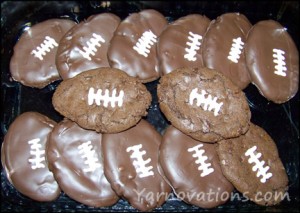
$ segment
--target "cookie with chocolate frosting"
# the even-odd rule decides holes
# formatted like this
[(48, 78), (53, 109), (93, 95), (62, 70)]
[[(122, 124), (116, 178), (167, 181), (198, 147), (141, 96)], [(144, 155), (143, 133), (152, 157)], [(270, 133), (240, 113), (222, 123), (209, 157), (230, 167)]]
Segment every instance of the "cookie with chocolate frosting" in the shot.
[(251, 113), (244, 93), (226, 77), (219, 72), (208, 68), (181, 68), (173, 71), (161, 77), (157, 90), (160, 109), (173, 126), (195, 139), (200, 141), (213, 143), (226, 138), (236, 137), (244, 133), (248, 130), (250, 121)]
[(49, 164), (49, 168), (53, 173), (62, 190), (70, 197), (75, 200), (86, 205), (97, 207), (108, 206), (112, 205), (118, 201), (118, 197), (111, 187), (104, 174), (103, 170), (102, 149), (101, 147), (102, 135), (94, 131), (82, 129), (75, 122), (65, 119), (56, 125), (49, 136), (49, 141), (47, 145), (47, 159)]
[(168, 181), (172, 187), (175, 194), (181, 199), (187, 203), (195, 205), (204, 208), (212, 208), (224, 204), (229, 199), (234, 187), (224, 176), (221, 169), (219, 159), (215, 150), (216, 144), (203, 143), (192, 138), (186, 135), (172, 126), (169, 126), (163, 136), (162, 142), (160, 149), (159, 161), (161, 166)]
[(202, 55), (205, 66), (209, 68), (214, 69), (220, 72), (227, 77), (240, 88), (243, 89), (247, 87), (251, 81), (246, 62), (244, 53), (244, 49), (246, 41), (246, 37), (248, 32), (252, 26), (247, 17), (242, 14), (238, 13), (226, 13), (216, 18), (211, 22), (203, 39), (202, 48)]
[(112, 187), (119, 196), (123, 197), (135, 208), (142, 211), (149, 211), (163, 204), (168, 197), (171, 190), (169, 186), (159, 173), (158, 162), (158, 154), (161, 141), (161, 135), (145, 120), (141, 120), (137, 125), (125, 131), (114, 134), (103, 134), (102, 143), (104, 166), (104, 172)]
[(159, 40), (157, 46), (158, 55), (160, 63), (160, 69), (163, 74), (167, 74), (175, 69), (185, 67), (203, 67), (203, 62), (201, 52), (201, 45), (203, 37), (211, 20), (206, 17), (198, 14), (191, 14), (180, 18), (169, 24), (163, 31), (159, 37)]
[(217, 145), (217, 151), (220, 161), (220, 163), (223, 173), (228, 180), (230, 180), (237, 190), (244, 194), (243, 195), (259, 205), (264, 205), (268, 206), (277, 204), (283, 200), (286, 196), (288, 185), (288, 178), (284, 167), (280, 159), (277, 148), (275, 143), (265, 130), (258, 126), (251, 124), (249, 130), (246, 134), (239, 137), (220, 141)]
[(54, 81), (59, 80), (60, 78), (55, 62), (56, 54), (60, 40), (69, 29), (73, 27), (76, 23), (70, 20), (64, 19), (50, 19), (45, 21), (44, 21), (27, 28), (25, 30), (14, 47), (14, 52), (10, 62), (10, 71), (13, 79), (27, 86), (33, 87), (42, 88)]
[(138, 13), (132, 13), (127, 18), (122, 21), (115, 32), (108, 50), (108, 57), (110, 66), (125, 71), (128, 75), (139, 78), (144, 83), (156, 80), (160, 77), (159, 64), (156, 47), (159, 36), (167, 24), (165, 17), (157, 11), (150, 9), (144, 10)]
[(18, 191), (34, 200), (43, 202), (56, 200), (60, 194), (60, 189), (51, 171), (49, 171), (46, 159), (46, 145), (48, 141), (48, 135), (52, 130), (56, 123), (47, 117), (37, 112), (25, 112), (17, 117), (10, 126), (4, 138), (1, 149), (1, 161), (7, 177), (9, 181)]
[(56, 65), (60, 75), (64, 79), (71, 78), (84, 71), (101, 67), (109, 67), (107, 56), (107, 51), (113, 34), (120, 22), (120, 18), (112, 13), (100, 13), (102, 14), (93, 15), (84, 20), (67, 32), (65, 36), (61, 40), (57, 52), (56, 61)]
[(247, 40), (245, 48), (246, 60), (253, 84), (258, 88), (260, 93), (266, 98), (276, 103), (283, 103), (294, 97), (298, 90), (299, 80), (299, 54), (296, 46), (287, 29), (277, 22), (273, 20), (264, 20), (255, 24), (248, 34)]

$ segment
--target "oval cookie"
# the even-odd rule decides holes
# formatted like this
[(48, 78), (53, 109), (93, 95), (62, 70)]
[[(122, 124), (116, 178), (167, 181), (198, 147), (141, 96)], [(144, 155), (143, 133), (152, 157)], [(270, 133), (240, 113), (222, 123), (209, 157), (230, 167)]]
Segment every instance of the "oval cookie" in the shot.
[(230, 180), (237, 190), (254, 202), (260, 205), (274, 205), (280, 202), (285, 196), (288, 186), (288, 178), (284, 167), (279, 157), (276, 145), (270, 136), (261, 128), (251, 123), (249, 130), (246, 134), (239, 137), (218, 142), (217, 151), (220, 160), (220, 164), (224, 175)]
[(231, 193), (234, 189), (231, 183), (223, 176), (218, 157), (215, 148), (216, 148), (216, 144), (203, 143), (192, 138), (186, 135), (172, 126), (169, 126), (163, 136), (162, 145), (161, 143), (160, 150), (159, 161), (162, 168), (167, 179), (170, 183), (175, 193), (181, 199), (188, 203), (204, 208), (212, 208), (224, 204), (230, 197)]
[(296, 45), (288, 33), (286, 28), (285, 28), (277, 22), (272, 20), (264, 20), (255, 24), (248, 34), (245, 50), (247, 64), (251, 75), (252, 82), (259, 90), (262, 95), (268, 99), (276, 103), (283, 103), (294, 97), (298, 90), (299, 78), (299, 54)]
[(109, 183), (104, 175), (101, 148), (102, 135), (94, 131), (82, 129), (75, 122), (65, 119), (56, 125), (49, 136), (49, 141), (47, 147), (47, 157), (49, 165), (49, 169), (53, 172), (54, 176), (61, 188), (68, 196), (77, 201), (86, 205), (97, 207), (108, 206), (112, 205), (117, 202), (118, 197), (112, 189)]
[(46, 145), (48, 141), (48, 135), (52, 130), (56, 123), (47, 117), (36, 112), (25, 112), (17, 117), (10, 126), (2, 144), (1, 157), (2, 165), (6, 172), (7, 177), (10, 182), (18, 191), (34, 200), (43, 202), (56, 200), (60, 194), (60, 189), (51, 171), (49, 171), (46, 159)]
[(160, 174), (158, 168), (158, 153), (161, 140), (161, 136), (146, 120), (141, 120), (137, 125), (125, 131), (114, 134), (104, 134), (102, 142), (103, 146), (104, 170), (106, 176), (111, 184), (112, 187), (119, 196), (123, 197), (135, 208), (142, 211), (149, 211), (163, 204), (168, 197), (169, 193), (171, 190), (168, 184), (164, 180)]
[(64, 79), (71, 78), (84, 71), (101, 67), (109, 67), (107, 56), (107, 52), (109, 44), (113, 34), (120, 22), (120, 18), (114, 14), (108, 13), (100, 13), (102, 14), (92, 15), (87, 19), (81, 22), (68, 31), (65, 36), (61, 40), (57, 52), (56, 61), (56, 65), (60, 75)]
[(107, 133), (113, 133), (125, 130), (136, 124), (141, 118), (147, 114), (147, 109), (151, 102), (151, 95), (143, 84), (137, 79), (129, 76), (124, 72), (120, 70), (112, 68), (101, 68), (97, 69), (86, 71), (70, 79), (64, 80), (57, 88), (53, 96), (52, 101), (54, 108), (64, 116), (79, 124), (83, 128), (95, 130), (98, 132)]
[(250, 121), (251, 113), (245, 96), (243, 92), (227, 78), (220, 73), (214, 70), (206, 68), (197, 69), (185, 68), (175, 70), (167, 75), (162, 76), (159, 83), (157, 92), (160, 108), (168, 120), (178, 129), (197, 140), (213, 143), (224, 138), (236, 137), (244, 133), (248, 130)]

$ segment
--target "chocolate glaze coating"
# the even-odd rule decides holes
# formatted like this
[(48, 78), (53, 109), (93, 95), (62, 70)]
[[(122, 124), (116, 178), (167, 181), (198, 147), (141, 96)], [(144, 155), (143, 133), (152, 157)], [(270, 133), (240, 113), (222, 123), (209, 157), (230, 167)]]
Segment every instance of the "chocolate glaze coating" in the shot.
[[(93, 131), (83, 129), (74, 122), (66, 119), (56, 125), (49, 136), (49, 142), (47, 146), (47, 157), (49, 164), (49, 168), (53, 173), (62, 190), (70, 197), (75, 200), (86, 205), (97, 207), (112, 205), (117, 202), (118, 197), (112, 189), (104, 174), (101, 145), (102, 135)], [(84, 152), (81, 147), (85, 146), (90, 141), (90, 147), (89, 152)], [(95, 161), (91, 160), (93, 157)]]
[[(230, 197), (230, 195), (234, 188), (230, 182), (223, 176), (218, 156), (215, 149), (216, 144), (203, 143), (192, 138), (186, 135), (172, 126), (169, 126), (163, 136), (162, 145), (161, 143), (160, 150), (159, 161), (166, 177), (170, 183), (175, 193), (186, 202), (204, 208), (213, 208), (226, 202)], [(195, 150), (204, 150), (204, 154), (195, 156), (198, 152)], [(203, 163), (195, 163), (199, 161), (203, 159)], [(207, 170), (202, 169), (206, 166)]]
[[(299, 54), (296, 45), (288, 33), (286, 28), (285, 28), (279, 23), (273, 20), (264, 20), (255, 24), (248, 34), (245, 50), (247, 64), (251, 75), (252, 82), (259, 90), (262, 95), (268, 99), (276, 103), (283, 103), (294, 97), (298, 90), (299, 80)], [(283, 60), (279, 60), (281, 65), (280, 66), (284, 64), (286, 71), (282, 71), (281, 75), (275, 74), (279, 71), (274, 67), (279, 65), (278, 62), (274, 62), (279, 59), (274, 57), (275, 54), (274, 49), (285, 52), (281, 55), (285, 58)]]
[[(141, 211), (148, 211), (162, 205), (168, 197), (169, 193), (171, 190), (169, 186), (162, 177), (159, 172), (158, 163), (158, 156), (159, 146), (161, 142), (161, 136), (146, 120), (141, 120), (137, 125), (125, 131), (114, 134), (104, 134), (102, 141), (104, 165), (104, 171), (107, 178), (118, 195), (123, 197), (128, 200), (131, 205)], [(133, 147), (137, 146), (141, 146), (138, 151), (133, 151)], [(140, 169), (142, 172), (136, 171)], [(146, 168), (150, 170), (146, 171), (145, 172)], [(145, 175), (144, 178), (140, 176)]]
[[(2, 165), (6, 172), (7, 177), (10, 182), (18, 191), (36, 201), (54, 201), (60, 194), (60, 188), (53, 176), (52, 172), (49, 171), (45, 156), (46, 154), (41, 152), (45, 151), (48, 135), (52, 130), (56, 123), (45, 116), (36, 112), (25, 112), (17, 117), (10, 126), (2, 144), (1, 155), (1, 159)], [(35, 156), (34, 153), (38, 153)]]
[[(134, 13), (130, 14), (127, 18), (122, 21), (115, 32), (108, 50), (108, 57), (111, 67), (117, 68), (125, 71), (128, 75), (139, 78), (144, 83), (156, 80), (160, 77), (159, 64), (156, 47), (157, 43), (153, 40), (157, 41), (159, 36), (164, 28), (168, 24), (164, 16), (155, 10), (150, 9), (148, 10), (144, 10), (138, 13)], [(141, 49), (146, 49), (144, 53), (146, 55), (139, 54), (134, 48), (138, 42), (141, 46), (146, 45)], [(156, 37), (144, 39), (140, 41), (144, 33), (150, 30)], [(147, 54), (147, 50), (149, 51)]]
[[(56, 65), (60, 75), (64, 79), (71, 78), (84, 71), (101, 67), (109, 67), (107, 56), (107, 51), (113, 34), (120, 22), (120, 18), (114, 14), (108, 13), (100, 13), (102, 14), (94, 15), (90, 16), (88, 19), (81, 22), (66, 33), (66, 34), (61, 40), (57, 52), (56, 61)], [(81, 54), (81, 51), (88, 54)], [(91, 42), (95, 39), (95, 43)], [(92, 48), (94, 47), (96, 51)]]
[[(277, 148), (275, 143), (265, 130), (251, 123), (249, 130), (246, 134), (239, 137), (220, 141), (217, 145), (217, 151), (220, 161), (223, 174), (231, 181), (235, 188), (255, 203), (268, 206), (278, 204), (286, 196), (284, 196), (288, 188), (288, 178), (284, 167), (279, 157)], [(267, 178), (264, 183), (263, 181), (264, 174), (272, 173), (272, 176)], [(256, 147), (252, 154), (246, 154), (248, 149), (253, 149), (254, 145)], [(263, 169), (257, 168), (260, 163), (263, 167)], [(256, 156), (256, 159), (252, 158)], [(257, 167), (255, 171), (255, 166)]]
[[(55, 59), (58, 46), (60, 40), (66, 32), (76, 24), (76, 23), (70, 20), (62, 19), (50, 19), (34, 25), (25, 31), (24, 32), (14, 47), (14, 53), (10, 62), (10, 71), (13, 79), (27, 86), (41, 88), (56, 80), (60, 80), (60, 77), (55, 64)], [(35, 50), (37, 54), (33, 54)]]
[[(206, 16), (196, 14), (192, 14), (180, 18), (176, 20), (172, 23), (167, 26), (160, 35), (159, 40), (157, 47), (158, 55), (160, 63), (160, 69), (163, 74), (167, 74), (175, 69), (185, 67), (203, 67), (203, 62), (201, 52), (201, 45), (203, 37), (206, 31), (210, 21)], [(191, 45), (186, 44), (191, 42)]]
[(236, 63), (229, 59), (228, 57), (233, 49), (233, 39), (240, 38), (245, 45), (246, 37), (248, 32), (252, 26), (248, 19), (243, 15), (239, 13), (227, 13), (220, 16), (216, 19), (211, 22), (203, 39), (202, 48), (202, 55), (205, 66), (209, 68), (214, 69), (220, 72), (230, 79), (234, 83), (240, 88), (242, 89), (246, 88), (251, 81), (250, 77), (246, 63), (244, 52), (244, 45), (242, 45), (240, 51), (239, 58), (236, 58)]

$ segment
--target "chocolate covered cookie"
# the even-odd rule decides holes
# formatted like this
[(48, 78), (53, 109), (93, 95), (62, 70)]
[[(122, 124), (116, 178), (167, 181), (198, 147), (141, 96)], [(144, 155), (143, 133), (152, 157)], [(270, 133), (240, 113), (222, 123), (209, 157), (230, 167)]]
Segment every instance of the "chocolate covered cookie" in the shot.
[(104, 165), (104, 172), (112, 187), (119, 196), (123, 197), (135, 208), (142, 211), (148, 211), (162, 205), (168, 197), (171, 190), (169, 186), (162, 177), (159, 172), (158, 163), (158, 153), (161, 140), (161, 136), (146, 120), (141, 120), (137, 125), (125, 131), (114, 134), (104, 134), (103, 137), (102, 142)]
[(10, 62), (10, 71), (13, 79), (27, 86), (41, 88), (56, 80), (60, 80), (60, 77), (55, 64), (55, 59), (60, 40), (69, 29), (73, 27), (76, 23), (70, 20), (64, 19), (51, 19), (39, 23), (27, 28), (14, 47), (14, 52)]
[(204, 16), (196, 14), (192, 14), (180, 18), (176, 20), (167, 26), (163, 31), (159, 37), (159, 40), (157, 46), (158, 55), (160, 63), (160, 69), (163, 74), (167, 74), (175, 69), (185, 67), (203, 67), (203, 62), (201, 52), (201, 45), (203, 37), (211, 20)]
[(192, 138), (186, 135), (172, 126), (169, 126), (163, 136), (162, 145), (161, 143), (160, 150), (159, 161), (162, 168), (167, 179), (170, 183), (176, 195), (185, 202), (204, 208), (212, 208), (225, 203), (230, 197), (231, 193), (234, 189), (231, 183), (223, 176), (218, 157), (215, 148), (216, 148), (216, 144), (203, 143)]
[(107, 52), (109, 44), (113, 34), (120, 22), (120, 18), (114, 14), (108, 13), (100, 13), (102, 14), (92, 15), (87, 19), (81, 22), (66, 33), (66, 34), (61, 40), (57, 51), (56, 64), (58, 70), (60, 75), (63, 79), (71, 78), (84, 71), (101, 67), (109, 67), (107, 56)]
[(49, 141), (47, 147), (47, 157), (49, 165), (49, 169), (53, 172), (54, 176), (61, 188), (68, 196), (77, 201), (86, 205), (97, 207), (105, 206), (109, 206), (117, 202), (118, 197), (112, 189), (109, 183), (104, 175), (101, 148), (102, 135), (94, 131), (82, 129), (75, 122), (65, 119), (56, 125), (49, 136)]
[(268, 99), (276, 103), (283, 103), (294, 97), (298, 90), (299, 80), (299, 54), (296, 46), (286, 29), (279, 23), (273, 20), (264, 20), (255, 24), (248, 34), (245, 49), (246, 59), (250, 74), (251, 74), (252, 83), (257, 87), (262, 95)]
[(214, 69), (220, 72), (227, 77), (240, 88), (243, 89), (247, 87), (251, 81), (249, 73), (247, 67), (244, 52), (246, 37), (248, 32), (252, 26), (248, 19), (243, 15), (239, 13), (226, 13), (216, 18), (211, 22), (203, 39), (202, 48), (202, 55), (205, 66), (209, 68)]
[(160, 77), (159, 64), (156, 47), (159, 36), (167, 24), (167, 22), (164, 16), (155, 10), (147, 9), (149, 10), (144, 10), (138, 13), (132, 13), (127, 18), (122, 21), (115, 32), (108, 50), (108, 57), (111, 67), (117, 68), (125, 71), (128, 75), (139, 78), (144, 83), (158, 79)]
[(60, 194), (60, 189), (51, 171), (49, 171), (46, 159), (46, 151), (45, 151), (49, 133), (51, 132), (56, 123), (47, 117), (36, 112), (25, 112), (17, 117), (10, 126), (4, 138), (1, 149), (1, 160), (3, 168), (5, 169), (6, 175), (9, 181), (18, 191), (32, 199), (38, 201), (42, 201), (42, 202), (55, 200)]
[(248, 130), (250, 121), (251, 113), (244, 93), (227, 78), (220, 73), (214, 70), (206, 68), (183, 68), (175, 70), (168, 74), (161, 77), (158, 87), (157, 92), (160, 108), (168, 120), (178, 129), (197, 140), (212, 143), (227, 138), (236, 137), (244, 133)]
[(95, 130), (98, 132), (107, 133), (113, 133), (122, 131), (129, 128), (137, 123), (141, 118), (147, 114), (147, 109), (151, 102), (151, 95), (146, 88), (138, 79), (129, 76), (124, 72), (120, 70), (112, 68), (101, 68), (97, 69), (86, 71), (70, 79), (64, 80), (57, 88), (53, 96), (52, 101), (54, 108), (60, 113), (66, 117), (77, 123), (83, 128)]
[(275, 205), (285, 198), (288, 186), (288, 178), (284, 167), (280, 159), (276, 145), (270, 136), (261, 128), (251, 123), (249, 130), (246, 134), (239, 137), (218, 142), (217, 151), (220, 160), (222, 171), (229, 181), (230, 180), (237, 190), (243, 193), (243, 195), (259, 205)]

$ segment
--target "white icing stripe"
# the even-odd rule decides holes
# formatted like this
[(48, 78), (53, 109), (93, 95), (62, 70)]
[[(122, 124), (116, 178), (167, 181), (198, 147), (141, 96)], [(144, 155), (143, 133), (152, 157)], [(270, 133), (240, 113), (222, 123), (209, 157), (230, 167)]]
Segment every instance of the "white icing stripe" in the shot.
[(200, 49), (201, 42), (200, 41), (202, 40), (202, 36), (197, 34), (192, 33), (194, 32), (189, 32), (188, 41), (186, 42), (187, 48), (185, 48), (186, 53), (183, 57), (189, 61), (195, 61), (198, 59), (195, 57), (197, 53), (196, 51)]
[(118, 107), (120, 107), (123, 105), (124, 91), (122, 90), (120, 91), (118, 96), (116, 96), (116, 89), (113, 89), (111, 97), (109, 94), (109, 90), (107, 89), (106, 88), (103, 96), (102, 94), (102, 90), (100, 89), (99, 88), (95, 94), (95, 88), (91, 88), (89, 89), (88, 98), (88, 105), (92, 105), (94, 102), (99, 106), (101, 105), (101, 101), (103, 102), (103, 106), (107, 108), (110, 102), (111, 107), (115, 107), (117, 102)]
[(32, 50), (31, 54), (35, 56), (33, 57), (39, 58), (37, 59), (43, 60), (43, 56), (44, 56), (48, 53), (46, 52), (50, 52), (53, 48), (58, 46), (58, 43), (52, 38), (48, 36), (46, 36), (43, 42), (34, 50)]
[(287, 67), (286, 69), (285, 56), (284, 57), (285, 52), (283, 50), (277, 49), (274, 48), (273, 51), (274, 55), (273, 53), (273, 61), (275, 65), (274, 67), (275, 69), (274, 73), (277, 75), (279, 75), (285, 77), (286, 75)]
[(33, 139), (27, 142), (29, 143), (27, 144), (31, 145), (30, 148), (30, 154), (34, 157), (27, 160), (31, 163), (31, 168), (34, 170), (38, 168), (45, 168), (45, 164), (44, 164), (41, 162), (45, 161), (45, 150), (41, 150), (42, 146), (40, 143), (40, 139), (39, 138)]
[(150, 54), (150, 49), (152, 45), (157, 42), (157, 37), (150, 29), (149, 31), (145, 31), (142, 35), (141, 38), (139, 38), (137, 43), (133, 47), (133, 49), (141, 55), (145, 56), (143, 57), (148, 57), (149, 52)]
[(83, 49), (85, 51), (79, 50), (79, 51), (83, 57), (89, 60), (91, 60), (91, 59), (90, 55), (94, 56), (97, 51), (97, 48), (95, 47), (101, 47), (101, 46), (100, 42), (105, 43), (105, 41), (102, 36), (95, 33), (93, 33), (92, 36), (89, 41), (85, 42), (87, 43), (87, 46), (84, 46)]
[(240, 57), (241, 52), (242, 53), (244, 42), (242, 42), (241, 37), (237, 37), (239, 38), (234, 38), (232, 44), (231, 49), (227, 58), (233, 62), (237, 64)]
[(81, 153), (81, 158), (85, 159), (84, 162), (84, 164), (88, 165), (88, 168), (86, 168), (82, 171), (87, 172), (94, 172), (96, 169), (97, 168), (101, 167), (101, 165), (98, 161), (98, 159), (94, 149), (93, 148), (92, 144), (91, 146), (91, 141), (88, 141), (78, 146), (79, 152), (80, 155)]

